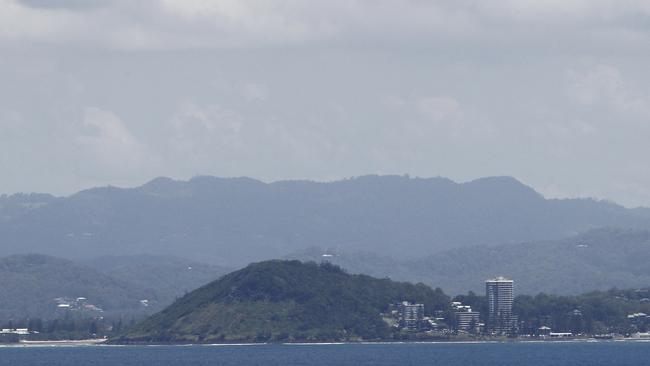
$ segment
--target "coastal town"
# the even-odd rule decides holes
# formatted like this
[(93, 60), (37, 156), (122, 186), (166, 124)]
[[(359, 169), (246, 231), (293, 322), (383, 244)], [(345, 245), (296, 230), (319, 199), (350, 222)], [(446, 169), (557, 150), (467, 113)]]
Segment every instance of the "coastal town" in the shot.
[[(476, 295), (465, 297), (466, 304), (461, 296), (451, 301), (447, 309), (430, 311), (421, 303), (404, 300), (389, 304), (386, 312), (380, 314), (383, 320), (393, 330), (394, 340), (412, 341), (515, 340), (519, 341), (534, 340), (640, 340), (649, 339), (650, 316), (643, 312), (634, 312), (626, 315), (626, 331), (612, 328), (598, 333), (590, 332), (585, 328), (582, 310), (575, 308), (566, 313), (564, 325), (554, 329), (557, 319), (553, 320), (550, 316), (536, 324), (519, 319), (512, 307), (515, 302), (514, 280), (499, 276), (485, 281), (485, 296), (480, 297)], [(91, 303), (84, 297), (71, 298), (62, 297), (54, 299), (59, 318), (68, 320), (68, 324), (75, 324), (74, 319), (84, 327), (89, 327), (89, 341), (94, 344), (103, 342), (111, 335), (119, 333), (123, 328), (121, 323), (109, 322), (104, 318), (103, 310), (98, 306)], [(0, 330), (0, 343), (29, 343), (48, 341), (47, 328), (53, 328), (62, 323), (55, 319), (49, 322), (47, 327), (41, 319), (33, 319), (26, 322), (6, 323)], [(74, 339), (51, 339), (57, 342), (75, 341)], [(640, 303), (649, 303), (648, 298), (642, 297)]]
[(579, 309), (574, 309), (565, 315), (569, 321), (569, 329), (555, 330), (547, 324), (533, 326), (520, 321), (513, 311), (514, 295), (514, 281), (500, 276), (485, 281), (486, 290), (485, 295), (487, 302), (487, 313), (482, 313), (459, 301), (451, 301), (451, 313), (439, 311), (433, 316), (425, 316), (425, 306), (421, 303), (411, 303), (407, 301), (391, 304), (389, 313), (384, 315), (384, 319), (393, 327), (401, 332), (407, 339), (438, 338), (446, 338), (450, 340), (471, 339), (497, 339), (501, 338), (525, 340), (530, 339), (544, 340), (595, 339), (605, 340), (610, 339), (650, 339), (648, 328), (650, 324), (650, 316), (642, 312), (631, 313), (626, 316), (632, 331), (624, 334), (613, 331), (605, 333), (595, 334), (582, 331), (579, 325), (583, 316)]

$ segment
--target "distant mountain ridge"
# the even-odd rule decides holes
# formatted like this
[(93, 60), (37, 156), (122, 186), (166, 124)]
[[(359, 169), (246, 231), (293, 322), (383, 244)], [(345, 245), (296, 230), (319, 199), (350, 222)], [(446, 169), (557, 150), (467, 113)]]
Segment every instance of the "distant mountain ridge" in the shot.
[(29, 204), (30, 196), (3, 196), (0, 200), (0, 245), (0, 255), (29, 252), (36, 252), (72, 258), (82, 258), (103, 255), (124, 255), (149, 254), (178, 256), (236, 267), (253, 261), (279, 257), (312, 246), (381, 253), (385, 255), (416, 258), (455, 248), (562, 239), (594, 228), (609, 227), (650, 229), (650, 209), (628, 209), (612, 203), (587, 199), (547, 200), (532, 189), (509, 177), (484, 178), (465, 183), (457, 183), (445, 178), (411, 178), (403, 176), (364, 176), (334, 182), (286, 181), (267, 183), (248, 178), (197, 177), (185, 182), (160, 177), (136, 188), (92, 188), (64, 198), (40, 197), (38, 204)]
[(83, 261), (82, 264), (92, 267), (98, 271), (139, 289), (149, 289), (154, 291), (154, 308), (168, 305), (176, 298), (201, 286), (208, 282), (216, 279), (232, 270), (232, 269), (176, 257), (143, 255), (134, 255), (132, 256), (106, 256)]
[(48, 194), (37, 194), (33, 193), (31, 194), (0, 195), (0, 222), (7, 220), (15, 219), (25, 213), (27, 213), (34, 209), (50, 203), (58, 198)]
[(574, 237), (552, 241), (510, 244), (487, 247), (468, 247), (452, 249), (414, 260), (402, 260), (370, 253), (341, 251), (313, 248), (290, 255), (286, 258), (308, 261), (328, 261), (354, 273), (363, 273), (378, 277), (389, 277), (395, 280), (424, 283), (439, 286), (449, 294), (461, 294), (471, 290), (480, 293), (484, 293), (484, 280), (500, 275), (514, 279), (516, 294), (536, 294), (540, 292), (555, 294), (576, 294), (596, 290), (608, 290), (612, 288), (644, 288), (650, 285), (650, 232), (615, 229), (596, 229)]

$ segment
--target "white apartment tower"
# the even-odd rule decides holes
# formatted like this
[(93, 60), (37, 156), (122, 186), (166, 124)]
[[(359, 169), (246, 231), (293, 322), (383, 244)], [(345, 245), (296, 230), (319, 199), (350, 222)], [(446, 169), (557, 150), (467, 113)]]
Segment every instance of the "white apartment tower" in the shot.
[(512, 307), (514, 298), (513, 289), (513, 280), (507, 279), (503, 277), (497, 277), (497, 278), (486, 280), (486, 294), (488, 302), (488, 316), (487, 329), (490, 334), (505, 335), (510, 334), (516, 330), (517, 323), (516, 318), (512, 313)]

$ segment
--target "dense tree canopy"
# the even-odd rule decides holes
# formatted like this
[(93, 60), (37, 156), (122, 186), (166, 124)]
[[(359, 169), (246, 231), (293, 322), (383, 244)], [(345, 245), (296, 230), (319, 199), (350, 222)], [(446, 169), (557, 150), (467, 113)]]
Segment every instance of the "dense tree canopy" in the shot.
[(389, 326), (382, 320), (380, 314), (388, 310), (390, 304), (400, 301), (424, 302), (426, 314), (449, 310), (450, 300), (440, 289), (432, 289), (425, 285), (394, 282), (388, 279), (378, 279), (363, 275), (351, 275), (330, 264), (303, 263), (298, 261), (268, 261), (254, 264), (242, 270), (234, 272), (185, 296), (168, 308), (128, 332), (122, 341), (198, 341), (315, 340), (386, 339), (390, 332)]

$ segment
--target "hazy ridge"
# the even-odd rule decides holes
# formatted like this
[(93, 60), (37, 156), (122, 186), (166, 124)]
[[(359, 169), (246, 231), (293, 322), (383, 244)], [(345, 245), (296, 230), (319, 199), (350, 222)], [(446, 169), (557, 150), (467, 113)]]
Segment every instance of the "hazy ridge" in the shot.
[(366, 176), (335, 182), (286, 181), (267, 184), (250, 178), (232, 178), (198, 177), (188, 181), (176, 181), (161, 177), (137, 188), (94, 188), (63, 198), (40, 195), (3, 196), (0, 200), (2, 248), (0, 254), (35, 252), (70, 258), (87, 258), (104, 255), (128, 255), (145, 254), (178, 256), (231, 266), (241, 266), (252, 261), (278, 257), (313, 246), (372, 252), (414, 259), (455, 248), (562, 239), (596, 228), (607, 227), (650, 229), (650, 211), (646, 209), (628, 209), (612, 203), (585, 199), (547, 200), (532, 189), (509, 177), (484, 178), (466, 183), (457, 183), (444, 178), (411, 178), (403, 176)]
[(327, 260), (354, 273), (364, 273), (375, 276), (410, 281), (420, 281), (427, 284), (439, 286), (449, 294), (460, 294), (471, 290), (481, 294), (484, 290), (484, 280), (500, 275), (516, 279), (516, 293), (535, 294), (541, 292), (556, 294), (574, 294), (596, 290), (607, 290), (613, 288), (640, 288), (650, 286), (650, 269), (647, 265), (650, 261), (650, 232), (615, 229), (597, 229), (574, 237), (553, 241), (533, 242), (485, 247), (468, 247), (449, 250), (415, 260), (407, 260), (364, 252), (350, 252), (333, 250), (325, 248), (311, 248), (288, 256), (287, 258), (318, 261)]

